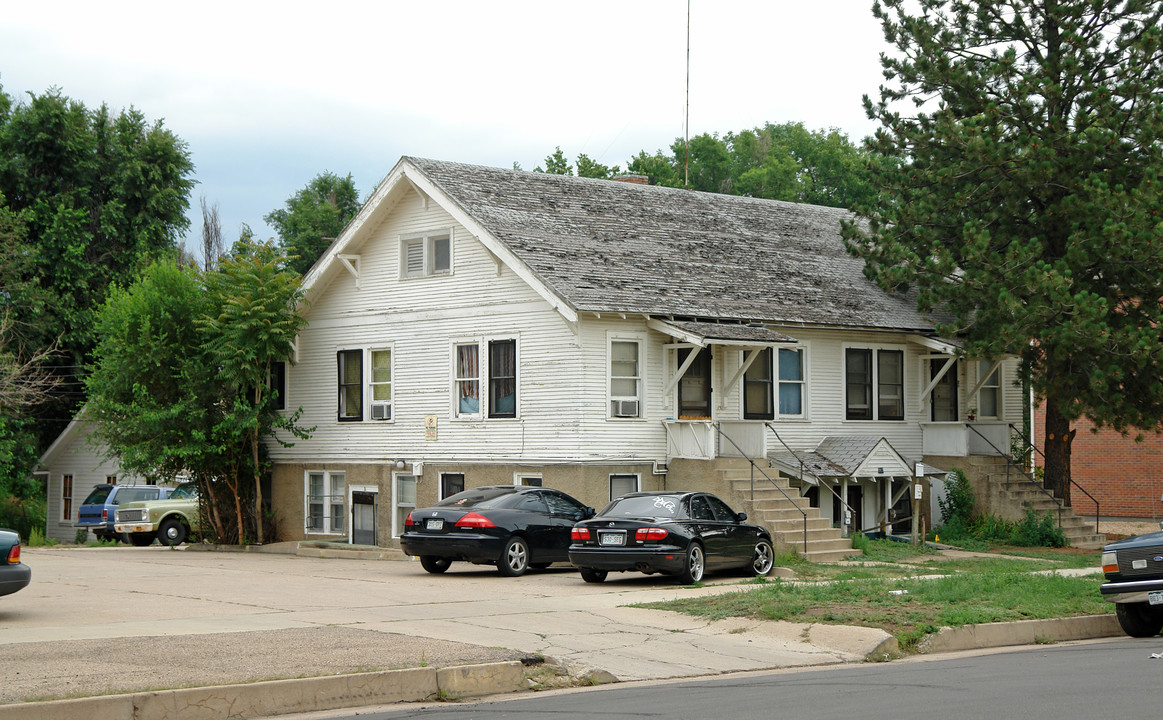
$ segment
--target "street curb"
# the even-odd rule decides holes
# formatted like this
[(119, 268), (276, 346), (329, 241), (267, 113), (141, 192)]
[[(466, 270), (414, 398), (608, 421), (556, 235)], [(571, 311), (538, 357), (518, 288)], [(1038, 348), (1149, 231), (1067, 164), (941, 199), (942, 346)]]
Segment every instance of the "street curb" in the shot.
[(513, 661), (441, 668), (420, 668), (220, 686), (203, 687), (17, 704), (0, 706), (0, 720), (72, 720), (83, 717), (100, 718), (104, 720), (220, 720), (224, 718), (245, 718), (407, 702), (470, 697), (518, 691), (526, 687), (522, 662)]
[(935, 653), (1023, 645), (1027, 645), (1122, 636), (1123, 632), (1114, 614), (969, 625), (956, 628), (945, 627), (921, 642), (919, 651), (923, 653)]

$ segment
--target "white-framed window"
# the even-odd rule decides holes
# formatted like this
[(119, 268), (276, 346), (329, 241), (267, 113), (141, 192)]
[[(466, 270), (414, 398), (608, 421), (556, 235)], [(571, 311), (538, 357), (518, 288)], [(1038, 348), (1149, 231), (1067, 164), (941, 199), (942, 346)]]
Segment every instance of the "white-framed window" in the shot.
[(777, 355), (778, 398), (777, 409), (778, 417), (803, 417), (807, 416), (806, 403), (806, 353), (803, 347), (778, 348)]
[(68, 521), (72, 520), (73, 495), (74, 491), (74, 479), (72, 474), (63, 474), (61, 480), (61, 520)]
[(312, 470), (305, 473), (305, 531), (309, 533), (324, 534), (344, 534), (346, 530), (345, 520), (346, 514), (345, 507), (346, 491), (345, 472)]
[(641, 337), (610, 335), (608, 339), (608, 393), (609, 397), (608, 412), (611, 418), (643, 418), (642, 400), (644, 383), (643, 371), (645, 358), (645, 342)]
[(394, 474), (394, 491), (392, 495), (393, 510), (392, 537), (397, 538), (401, 536), (405, 528), (405, 524), (408, 514), (416, 508), (416, 497), (417, 477), (410, 474)]
[(393, 416), (393, 354), (391, 348), (369, 350), (369, 415), (372, 420), (391, 420)]
[(844, 356), (845, 378), (845, 420), (904, 420), (904, 350), (895, 348), (846, 347)]
[(806, 416), (805, 400), (806, 396), (805, 351), (803, 347), (763, 348), (759, 355), (749, 366), (743, 377), (743, 418), (750, 419), (802, 418)]
[(363, 419), (363, 349), (354, 349), (352, 350), (341, 350), (337, 352), (338, 402), (338, 420), (343, 421), (359, 421)]
[[(978, 412), (980, 417), (987, 418), (995, 418), (1000, 417), (1002, 404), (1001, 369), (1000, 364), (982, 384), (978, 391)], [(983, 377), (985, 373), (989, 372), (992, 362), (982, 360), (977, 363), (978, 378)]]
[(514, 474), (514, 485), (519, 486), (524, 486), (543, 487), (543, 476), (538, 473), (521, 473), (519, 472)]
[(477, 418), (486, 417), (492, 419), (517, 417), (517, 392), (518, 382), (517, 343), (515, 339), (507, 338), (453, 343), (453, 416), (460, 418)]
[(458, 417), (479, 417), (481, 413), (480, 374), (481, 367), (479, 342), (459, 343), (454, 346), (454, 415)]
[(610, 488), (610, 500), (629, 493), (638, 492), (640, 489), (640, 476), (637, 474), (612, 474), (609, 476)]
[(437, 232), (421, 235), (403, 236), (400, 241), (401, 278), (416, 278), (451, 273), (451, 240), (452, 234), (450, 229)]

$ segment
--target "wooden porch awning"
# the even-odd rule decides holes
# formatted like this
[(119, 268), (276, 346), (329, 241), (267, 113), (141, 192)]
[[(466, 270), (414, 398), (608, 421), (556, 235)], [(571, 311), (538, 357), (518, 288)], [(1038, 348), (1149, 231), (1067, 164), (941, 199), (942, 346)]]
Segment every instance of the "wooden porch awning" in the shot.
[(709, 344), (728, 345), (740, 345), (750, 347), (769, 345), (794, 344), (798, 342), (796, 339), (764, 326), (736, 323), (719, 323), (692, 321), (664, 320), (652, 318), (647, 321), (648, 327), (685, 342), (704, 347)]

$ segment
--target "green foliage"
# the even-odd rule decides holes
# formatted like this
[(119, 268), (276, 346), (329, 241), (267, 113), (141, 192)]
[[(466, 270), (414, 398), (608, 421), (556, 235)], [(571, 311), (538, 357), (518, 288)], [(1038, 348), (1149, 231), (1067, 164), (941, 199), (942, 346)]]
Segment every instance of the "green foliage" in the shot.
[[(577, 156), (577, 176), (590, 178), (607, 179), (615, 176), (621, 173), (619, 166), (609, 166), (596, 162), (583, 153)], [(570, 164), (559, 145), (553, 153), (545, 158), (545, 169), (540, 166), (535, 168), (534, 172), (574, 176), (574, 166)]]
[(289, 259), (288, 266), (303, 276), (327, 249), (331, 242), (356, 215), (360, 207), (357, 191), (351, 174), (341, 177), (330, 172), (322, 172), (287, 200), (283, 209), (275, 209), (263, 219), (277, 230), (280, 246)]
[[(186, 216), (193, 167), (186, 144), (157, 121), (150, 123), (133, 107), (115, 114), (106, 105), (92, 110), (52, 89), (18, 104), (0, 89), (0, 232), (0, 250), (5, 255), (0, 282), (13, 317), (20, 349), (29, 352), (50, 347), (59, 337), (62, 353), (55, 367), (62, 377), (71, 377), (95, 345), (95, 319), (111, 282), (128, 283), (150, 258), (172, 252), (178, 235), (189, 225)], [(72, 412), (78, 395), (74, 387), (63, 386), (55, 401), (43, 407), (38, 414), (55, 420), (39, 422), (40, 443), (56, 435)], [(20, 243), (8, 242), (18, 217)]]
[[(248, 522), (261, 539), (249, 501), (261, 507), (260, 478), (269, 466), (260, 441), (281, 429), (300, 437), (307, 433), (295, 426), (299, 413), (279, 414), (270, 403), (267, 380), (271, 362), (291, 360), (290, 342), (304, 323), (295, 310), (301, 293), (299, 276), (287, 268), (285, 257), (271, 244), (243, 240), (210, 273), (164, 260), (149, 267), (132, 287), (112, 291), (98, 320), (100, 339), (87, 385), (90, 399), (85, 412), (96, 424), (94, 437), (125, 470), (144, 476), (171, 478), (181, 473), (195, 478), (209, 510), (203, 528), (210, 528), (221, 542), (246, 540)], [(254, 479), (253, 491), (241, 479)]]
[(650, 176), (655, 184), (683, 188), (688, 169), (691, 189), (845, 208), (870, 198), (872, 191), (867, 179), (869, 156), (837, 129), (810, 131), (800, 123), (770, 124), (725, 135), (703, 134), (690, 139), (689, 169), (687, 164), (687, 144), (681, 139), (676, 139), (667, 156), (660, 150), (653, 155), (641, 152), (628, 162), (628, 171)]
[(920, 310), (942, 312), (939, 333), (963, 337), (966, 356), (982, 358), (1019, 356), (1023, 375), (1047, 405), (1047, 481), (1060, 495), (1068, 497), (1070, 421), (1084, 414), (1101, 426), (1153, 428), (1163, 419), (1163, 362), (1158, 328), (1163, 327), (1163, 191), (1163, 1), (1065, 0), (1049, 3), (1026, 0), (881, 0), (873, 6), (893, 50), (882, 55), (886, 81), (877, 102), (865, 97), (866, 112), (883, 126), (868, 145), (874, 157), (868, 168), (876, 193), (854, 207), (862, 220), (843, 229), (851, 251), (867, 261), (866, 273), (886, 290), (914, 290)]
[(46, 538), (44, 529), (39, 526), (31, 528), (28, 538), (27, 545), (30, 547), (42, 547), (46, 546), (51, 547), (60, 543), (54, 538)]
[(995, 544), (1028, 547), (1063, 547), (1068, 544), (1064, 534), (1056, 525), (1052, 513), (1039, 516), (1029, 507), (1022, 521), (1011, 522), (996, 516), (980, 516), (976, 514), (974, 497), (969, 483), (962, 471), (956, 470), (946, 484), (946, 497), (937, 499), (942, 515), (942, 526), (935, 529), (934, 534), (940, 536), (944, 542), (960, 545), (966, 549), (984, 550)]

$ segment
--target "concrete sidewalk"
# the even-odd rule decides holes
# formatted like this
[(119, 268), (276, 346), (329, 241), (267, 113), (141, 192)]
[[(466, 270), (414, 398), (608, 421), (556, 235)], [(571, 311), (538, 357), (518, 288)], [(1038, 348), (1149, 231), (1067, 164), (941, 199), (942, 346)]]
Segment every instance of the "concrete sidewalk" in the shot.
[[(704, 588), (682, 588), (657, 578), (626, 573), (599, 585), (585, 583), (570, 569), (553, 569), (513, 579), (499, 577), (492, 568), (456, 564), (444, 575), (428, 575), (415, 562), (363, 559), (351, 548), (283, 546), (301, 555), (175, 550), (156, 548), (27, 548), (23, 556), (34, 572), (32, 585), (0, 603), (0, 664), (13, 669), (0, 692), (0, 706), (0, 717), (79, 716), (55, 703), (27, 703), (29, 699), (119, 692), (121, 707), (134, 708), (128, 717), (167, 717), (179, 702), (217, 708), (232, 697), (240, 716), (325, 709), (319, 702), (378, 703), (397, 685), (426, 693), (463, 696), (512, 690), (519, 658), (554, 657), (575, 677), (591, 672), (594, 679), (645, 680), (858, 661), (895, 651), (895, 639), (878, 629), (735, 619), (714, 622), (673, 613), (624, 607), (629, 604), (739, 591), (738, 578), (713, 576)], [(1121, 635), (1112, 615), (1086, 626), (1044, 625), (1032, 633), (1014, 627), (997, 636), (964, 630), (942, 638), (942, 650), (1030, 637), (1023, 642)], [(247, 690), (205, 689), (195, 698), (190, 690), (156, 692), (162, 688), (222, 685), (329, 674), (310, 683), (310, 693), (261, 682)], [(432, 671), (396, 678), (393, 668)], [(143, 707), (171, 707), (164, 715), (144, 714)], [(347, 560), (328, 559), (328, 553), (346, 553)]]

